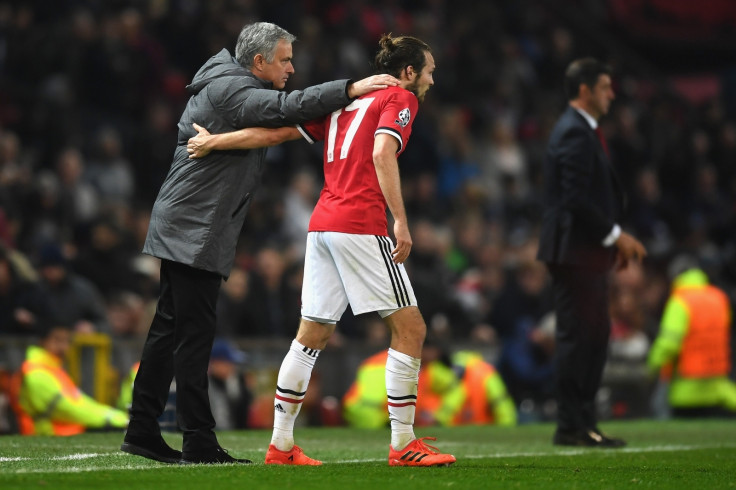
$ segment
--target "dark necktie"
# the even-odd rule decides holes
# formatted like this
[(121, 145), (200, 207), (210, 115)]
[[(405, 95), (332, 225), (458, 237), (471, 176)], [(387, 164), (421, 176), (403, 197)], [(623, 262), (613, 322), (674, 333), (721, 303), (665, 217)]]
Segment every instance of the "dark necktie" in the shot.
[(599, 139), (603, 149), (607, 156), (610, 158), (610, 155), (608, 147), (605, 139), (602, 133), (600, 126), (599, 126), (595, 128), (595, 132), (597, 135)]

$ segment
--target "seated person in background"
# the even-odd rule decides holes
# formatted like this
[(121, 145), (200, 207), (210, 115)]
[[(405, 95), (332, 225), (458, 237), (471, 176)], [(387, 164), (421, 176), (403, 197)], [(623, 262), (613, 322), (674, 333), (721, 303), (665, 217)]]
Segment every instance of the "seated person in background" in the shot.
[(516, 325), (514, 331), (504, 340), (497, 366), (508, 387), (510, 393), (519, 408), (520, 423), (554, 420), (555, 403), (554, 398), (554, 369), (553, 360), (555, 345), (555, 313), (551, 312), (543, 316), (539, 323), (521, 322)]
[[(648, 365), (651, 375), (662, 373), (662, 379), (669, 380), (668, 400), (675, 416), (709, 416), (736, 415), (736, 384), (728, 378), (731, 368), (730, 335), (732, 313), (728, 297), (722, 290), (709, 284), (708, 276), (691, 261), (690, 266), (680, 265), (679, 269), (685, 271), (674, 276), (671, 294), (666, 304), (658, 333), (648, 357)], [(678, 269), (675, 261), (672, 268)]]
[(66, 326), (54, 326), (42, 332), (39, 344), (28, 346), (26, 358), (19, 372), (15, 374), (11, 391), (11, 398), (21, 434), (26, 435), (74, 435), (82, 433), (88, 428), (100, 429), (125, 428), (128, 423), (128, 417), (125, 412), (97, 402), (80, 391), (63, 368), (63, 359), (70, 348), (72, 335), (71, 328)]
[(7, 249), (0, 244), (0, 335), (27, 336), (33, 335), (41, 324), (48, 318), (50, 307), (48, 297), (38, 285), (35, 272), (25, 258), (15, 251)]
[(116, 402), (116, 407), (128, 414), (132, 403), (132, 395), (133, 385), (141, 362), (135, 362), (126, 375), (122, 380), (118, 398)]
[(41, 248), (39, 261), (40, 284), (49, 301), (51, 315), (57, 323), (72, 326), (75, 332), (84, 333), (101, 332), (110, 334), (110, 326), (108, 320), (103, 297), (92, 282), (68, 269), (67, 260), (59, 245), (50, 243)]
[(465, 395), (465, 401), (459, 413), (457, 413), (449, 425), (469, 425), (496, 424), (502, 426), (515, 426), (517, 422), (517, 414), (513, 399), (509, 395), (503, 380), (494, 367), (483, 359), (479, 353), (471, 351), (460, 351), (452, 355), (452, 366), (460, 378)]
[[(467, 351), (455, 353), (450, 363), (432, 343), (427, 343), (424, 347), (419, 377), (416, 413), (416, 425), (438, 425), (449, 426), (472, 424), (516, 425), (516, 411), (512, 400), (507, 394), (502, 379), (491, 365), (485, 362), (479, 354)], [(382, 428), (388, 424), (385, 394), (385, 362), (388, 351), (382, 351), (369, 358), (360, 365), (355, 381), (343, 399), (343, 416), (350, 426), (362, 428)]]
[(253, 396), (247, 385), (245, 375), (240, 369), (246, 358), (246, 354), (224, 339), (215, 339), (213, 346), (208, 371), (209, 384), (208, 391), (217, 430), (244, 429), (248, 427), (248, 416)]

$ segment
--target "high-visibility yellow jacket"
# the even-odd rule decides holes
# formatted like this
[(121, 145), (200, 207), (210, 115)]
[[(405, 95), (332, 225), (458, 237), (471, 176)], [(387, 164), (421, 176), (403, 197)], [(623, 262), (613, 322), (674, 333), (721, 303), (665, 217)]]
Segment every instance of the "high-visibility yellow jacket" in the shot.
[(720, 405), (736, 411), (736, 385), (727, 378), (731, 368), (730, 345), (731, 311), (729, 301), (725, 293), (719, 289), (710, 285), (704, 272), (698, 269), (690, 269), (676, 278), (662, 317), (659, 333), (649, 353), (648, 364), (650, 371), (654, 373), (660, 371), (670, 379), (669, 399), (672, 406), (682, 408), (708, 407)]
[(500, 375), (493, 366), (485, 361), (479, 353), (468, 351), (462, 351), (453, 355), (452, 362), (456, 368), (462, 368), (462, 387), (464, 391), (465, 401), (460, 411), (454, 416), (450, 425), (468, 425), (495, 424), (505, 426), (512, 426), (517, 424), (517, 414), (515, 404), (510, 396)]
[(39, 346), (31, 346), (27, 349), (26, 358), (17, 376), (18, 403), (16, 407), (21, 433), (25, 435), (73, 435), (81, 433), (87, 428), (125, 428), (128, 423), (128, 417), (126, 413), (98, 402), (81, 392), (64, 370), (60, 359)]
[(132, 404), (132, 399), (133, 385), (141, 362), (136, 362), (131, 368), (127, 375), (123, 380), (121, 384), (119, 396), (116, 405), (118, 409), (128, 412)]
[[(500, 375), (476, 353), (462, 352), (452, 357), (463, 372), (463, 378), (459, 378), (453, 368), (437, 361), (423, 365), (419, 374), (415, 425), (420, 426), (438, 423), (445, 426), (469, 424), (485, 424), (514, 425), (516, 421), (516, 409), (506, 390)], [(382, 351), (365, 360), (359, 367), (356, 379), (343, 399), (343, 416), (350, 426), (366, 428), (385, 428), (389, 420), (386, 394), (385, 373), (387, 351)]]

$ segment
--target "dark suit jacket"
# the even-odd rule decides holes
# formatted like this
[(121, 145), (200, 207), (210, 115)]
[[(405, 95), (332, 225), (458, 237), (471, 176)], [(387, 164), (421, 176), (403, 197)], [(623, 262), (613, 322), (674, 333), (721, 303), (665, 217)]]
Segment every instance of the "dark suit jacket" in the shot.
[(569, 106), (559, 119), (551, 133), (544, 168), (544, 210), (542, 218), (538, 259), (549, 264), (581, 266), (604, 270), (611, 267), (615, 259), (615, 247), (605, 247), (601, 244), (615, 224), (620, 222), (624, 211), (624, 194), (619, 180), (596, 134), (581, 114)]

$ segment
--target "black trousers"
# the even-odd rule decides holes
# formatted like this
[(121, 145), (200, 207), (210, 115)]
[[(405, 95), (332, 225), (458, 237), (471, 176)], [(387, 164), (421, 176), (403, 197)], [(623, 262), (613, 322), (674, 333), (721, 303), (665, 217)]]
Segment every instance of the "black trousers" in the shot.
[(160, 294), (155, 315), (144, 346), (139, 369), (134, 384), (130, 421), (127, 433), (132, 436), (144, 437), (161, 434), (157, 419), (164, 411), (172, 378), (176, 380), (176, 401), (177, 421), (183, 432), (183, 451), (193, 451), (211, 448), (218, 445), (214, 431), (215, 423), (209, 403), (207, 371), (215, 333), (216, 321), (215, 309), (222, 277), (218, 274), (197, 269), (179, 263), (163, 260), (161, 266)]
[(596, 428), (597, 424), (595, 398), (600, 385), (605, 364), (611, 327), (609, 311), (609, 272), (589, 268), (548, 264), (552, 279), (556, 318), (556, 340), (555, 353), (557, 413), (557, 429), (564, 432)]

